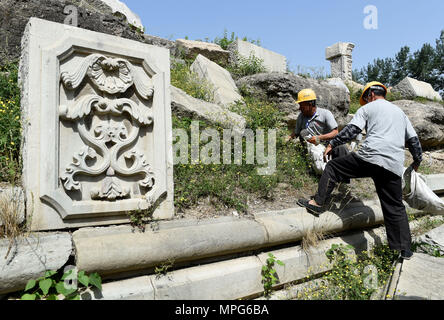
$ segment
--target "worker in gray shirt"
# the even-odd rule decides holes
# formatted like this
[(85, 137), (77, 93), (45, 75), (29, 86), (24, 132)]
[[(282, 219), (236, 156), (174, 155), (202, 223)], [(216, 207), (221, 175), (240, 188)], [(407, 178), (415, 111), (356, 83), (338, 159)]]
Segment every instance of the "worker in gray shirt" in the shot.
[(400, 108), (384, 99), (388, 89), (380, 82), (371, 82), (364, 89), (360, 102), (363, 107), (358, 110), (353, 119), (328, 145), (324, 157), (330, 153), (332, 149), (352, 140), (365, 129), (367, 134), (366, 139), (358, 151), (343, 157), (329, 161), (320, 180), (317, 192), (313, 200), (299, 199), (298, 204), (307, 208), (309, 212), (318, 215), (325, 211), (324, 207), (336, 184), (350, 178), (358, 178), (371, 177), (374, 182), (383, 213), (389, 247), (393, 250), (399, 251), (401, 258), (410, 259), (412, 255), (411, 248), (411, 234), (402, 196), (402, 177), (404, 169), (405, 153), (406, 144), (414, 159), (412, 166), (416, 172), (422, 160), (422, 149), (417, 135), (408, 118)]
[[(289, 138), (289, 139), (293, 139), (296, 137), (300, 137), (301, 141), (305, 141), (317, 145), (321, 143), (327, 146), (330, 140), (334, 138), (338, 133), (338, 125), (331, 111), (321, 108), (316, 106), (317, 97), (315, 93), (312, 89), (304, 89), (299, 92), (297, 103), (299, 104), (301, 112), (297, 119), (295, 130)], [(348, 154), (348, 150), (344, 145), (340, 145), (333, 149), (331, 155), (333, 159)]]

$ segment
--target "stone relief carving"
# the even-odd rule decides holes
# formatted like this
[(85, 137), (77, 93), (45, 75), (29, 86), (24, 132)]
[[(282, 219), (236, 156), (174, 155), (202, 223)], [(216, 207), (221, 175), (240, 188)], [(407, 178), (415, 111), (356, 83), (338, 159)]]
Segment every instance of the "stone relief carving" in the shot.
[(61, 72), (61, 81), (67, 90), (75, 90), (82, 84), (86, 76), (90, 79), (96, 93), (84, 95), (69, 105), (61, 105), (59, 109), (59, 115), (62, 120), (69, 121), (74, 123), (85, 146), (77, 153), (60, 178), (66, 191), (82, 191), (82, 185), (78, 178), (80, 176), (96, 177), (106, 175), (99, 186), (91, 190), (89, 195), (92, 200), (113, 201), (132, 197), (130, 188), (122, 186), (120, 177), (129, 177), (136, 181), (140, 187), (149, 189), (146, 195), (148, 202), (153, 203), (151, 196), (155, 187), (155, 175), (143, 152), (137, 149), (137, 141), (142, 128), (151, 126), (154, 121), (151, 111), (145, 104), (126, 98), (118, 97), (126, 92), (133, 85), (142, 100), (152, 99), (154, 92), (154, 86), (150, 77), (140, 71), (125, 59), (108, 57), (100, 54), (91, 54), (83, 59), (82, 63), (72, 70)]

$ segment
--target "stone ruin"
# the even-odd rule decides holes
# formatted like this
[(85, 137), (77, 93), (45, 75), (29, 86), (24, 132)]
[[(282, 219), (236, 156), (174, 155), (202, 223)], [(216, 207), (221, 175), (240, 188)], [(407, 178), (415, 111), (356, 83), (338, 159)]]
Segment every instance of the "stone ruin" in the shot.
[(58, 229), (129, 222), (127, 212), (157, 208), (152, 217), (165, 219), (173, 217), (173, 185), (172, 132), (169, 83), (170, 71), (169, 52), (165, 49), (115, 37), (38, 19), (32, 18), (24, 32), (21, 71), (24, 138), (23, 158), (24, 168), (23, 181), (27, 202), (27, 212), (31, 219), (31, 227), (33, 231)]
[(338, 42), (338, 43), (326, 48), (326, 59), (331, 62), (331, 76), (334, 78), (339, 78), (345, 81), (352, 81), (352, 52), (355, 46), (353, 43)]

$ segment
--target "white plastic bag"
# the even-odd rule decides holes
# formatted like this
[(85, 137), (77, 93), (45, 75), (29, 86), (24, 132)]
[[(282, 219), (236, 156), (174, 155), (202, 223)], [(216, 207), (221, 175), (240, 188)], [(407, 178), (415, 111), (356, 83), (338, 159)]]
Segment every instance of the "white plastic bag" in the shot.
[(438, 215), (444, 215), (444, 201), (439, 198), (426, 184), (425, 179), (422, 175), (415, 172), (411, 166), (404, 170), (402, 185), (403, 187), (403, 198), (408, 204), (412, 208), (417, 209), (429, 214)]
[(317, 145), (317, 146), (310, 143), (307, 143), (307, 147), (309, 155), (313, 162), (313, 168), (316, 173), (317, 174), (322, 175), (325, 169), (325, 167), (327, 163), (323, 159), (326, 148), (325, 146), (321, 144)]

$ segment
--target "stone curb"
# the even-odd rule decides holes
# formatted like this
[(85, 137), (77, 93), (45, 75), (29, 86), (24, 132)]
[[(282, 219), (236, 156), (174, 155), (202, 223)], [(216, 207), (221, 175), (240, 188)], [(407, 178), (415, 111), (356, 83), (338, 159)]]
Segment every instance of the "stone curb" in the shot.
[[(83, 296), (82, 299), (107, 300), (120, 299), (124, 300), (131, 299), (178, 300), (230, 300), (253, 297), (262, 294), (263, 288), (261, 270), (268, 256), (268, 252), (255, 256), (251, 256), (173, 271), (160, 278), (154, 275), (103, 284), (101, 294), (96, 291)], [(325, 254), (332, 244), (350, 244), (359, 250), (368, 250), (375, 244), (385, 240), (384, 228), (382, 227), (368, 232), (357, 232), (348, 236), (326, 240), (321, 242), (315, 247), (305, 250), (300, 246), (271, 251), (274, 256), (285, 264), (284, 266), (275, 265), (280, 282), (277, 286), (303, 279), (310, 275), (315, 275), (329, 270), (330, 264)]]
[(189, 262), (207, 258), (260, 249), (286, 243), (297, 242), (310, 232), (331, 233), (375, 226), (384, 222), (381, 210), (375, 202), (370, 201), (365, 203), (352, 204), (340, 212), (327, 212), (317, 218), (310, 214), (303, 208), (299, 208), (260, 214), (256, 214), (256, 220), (240, 219), (226, 217), (217, 219), (175, 221), (159, 223), (157, 231), (149, 230), (144, 233), (135, 233), (132, 228), (126, 226), (106, 228), (88, 228), (77, 231), (72, 235), (76, 252), (76, 263), (78, 268), (87, 272), (98, 272), (104, 276), (130, 271), (142, 270), (159, 265), (169, 260), (173, 260), (177, 263), (185, 261)]

